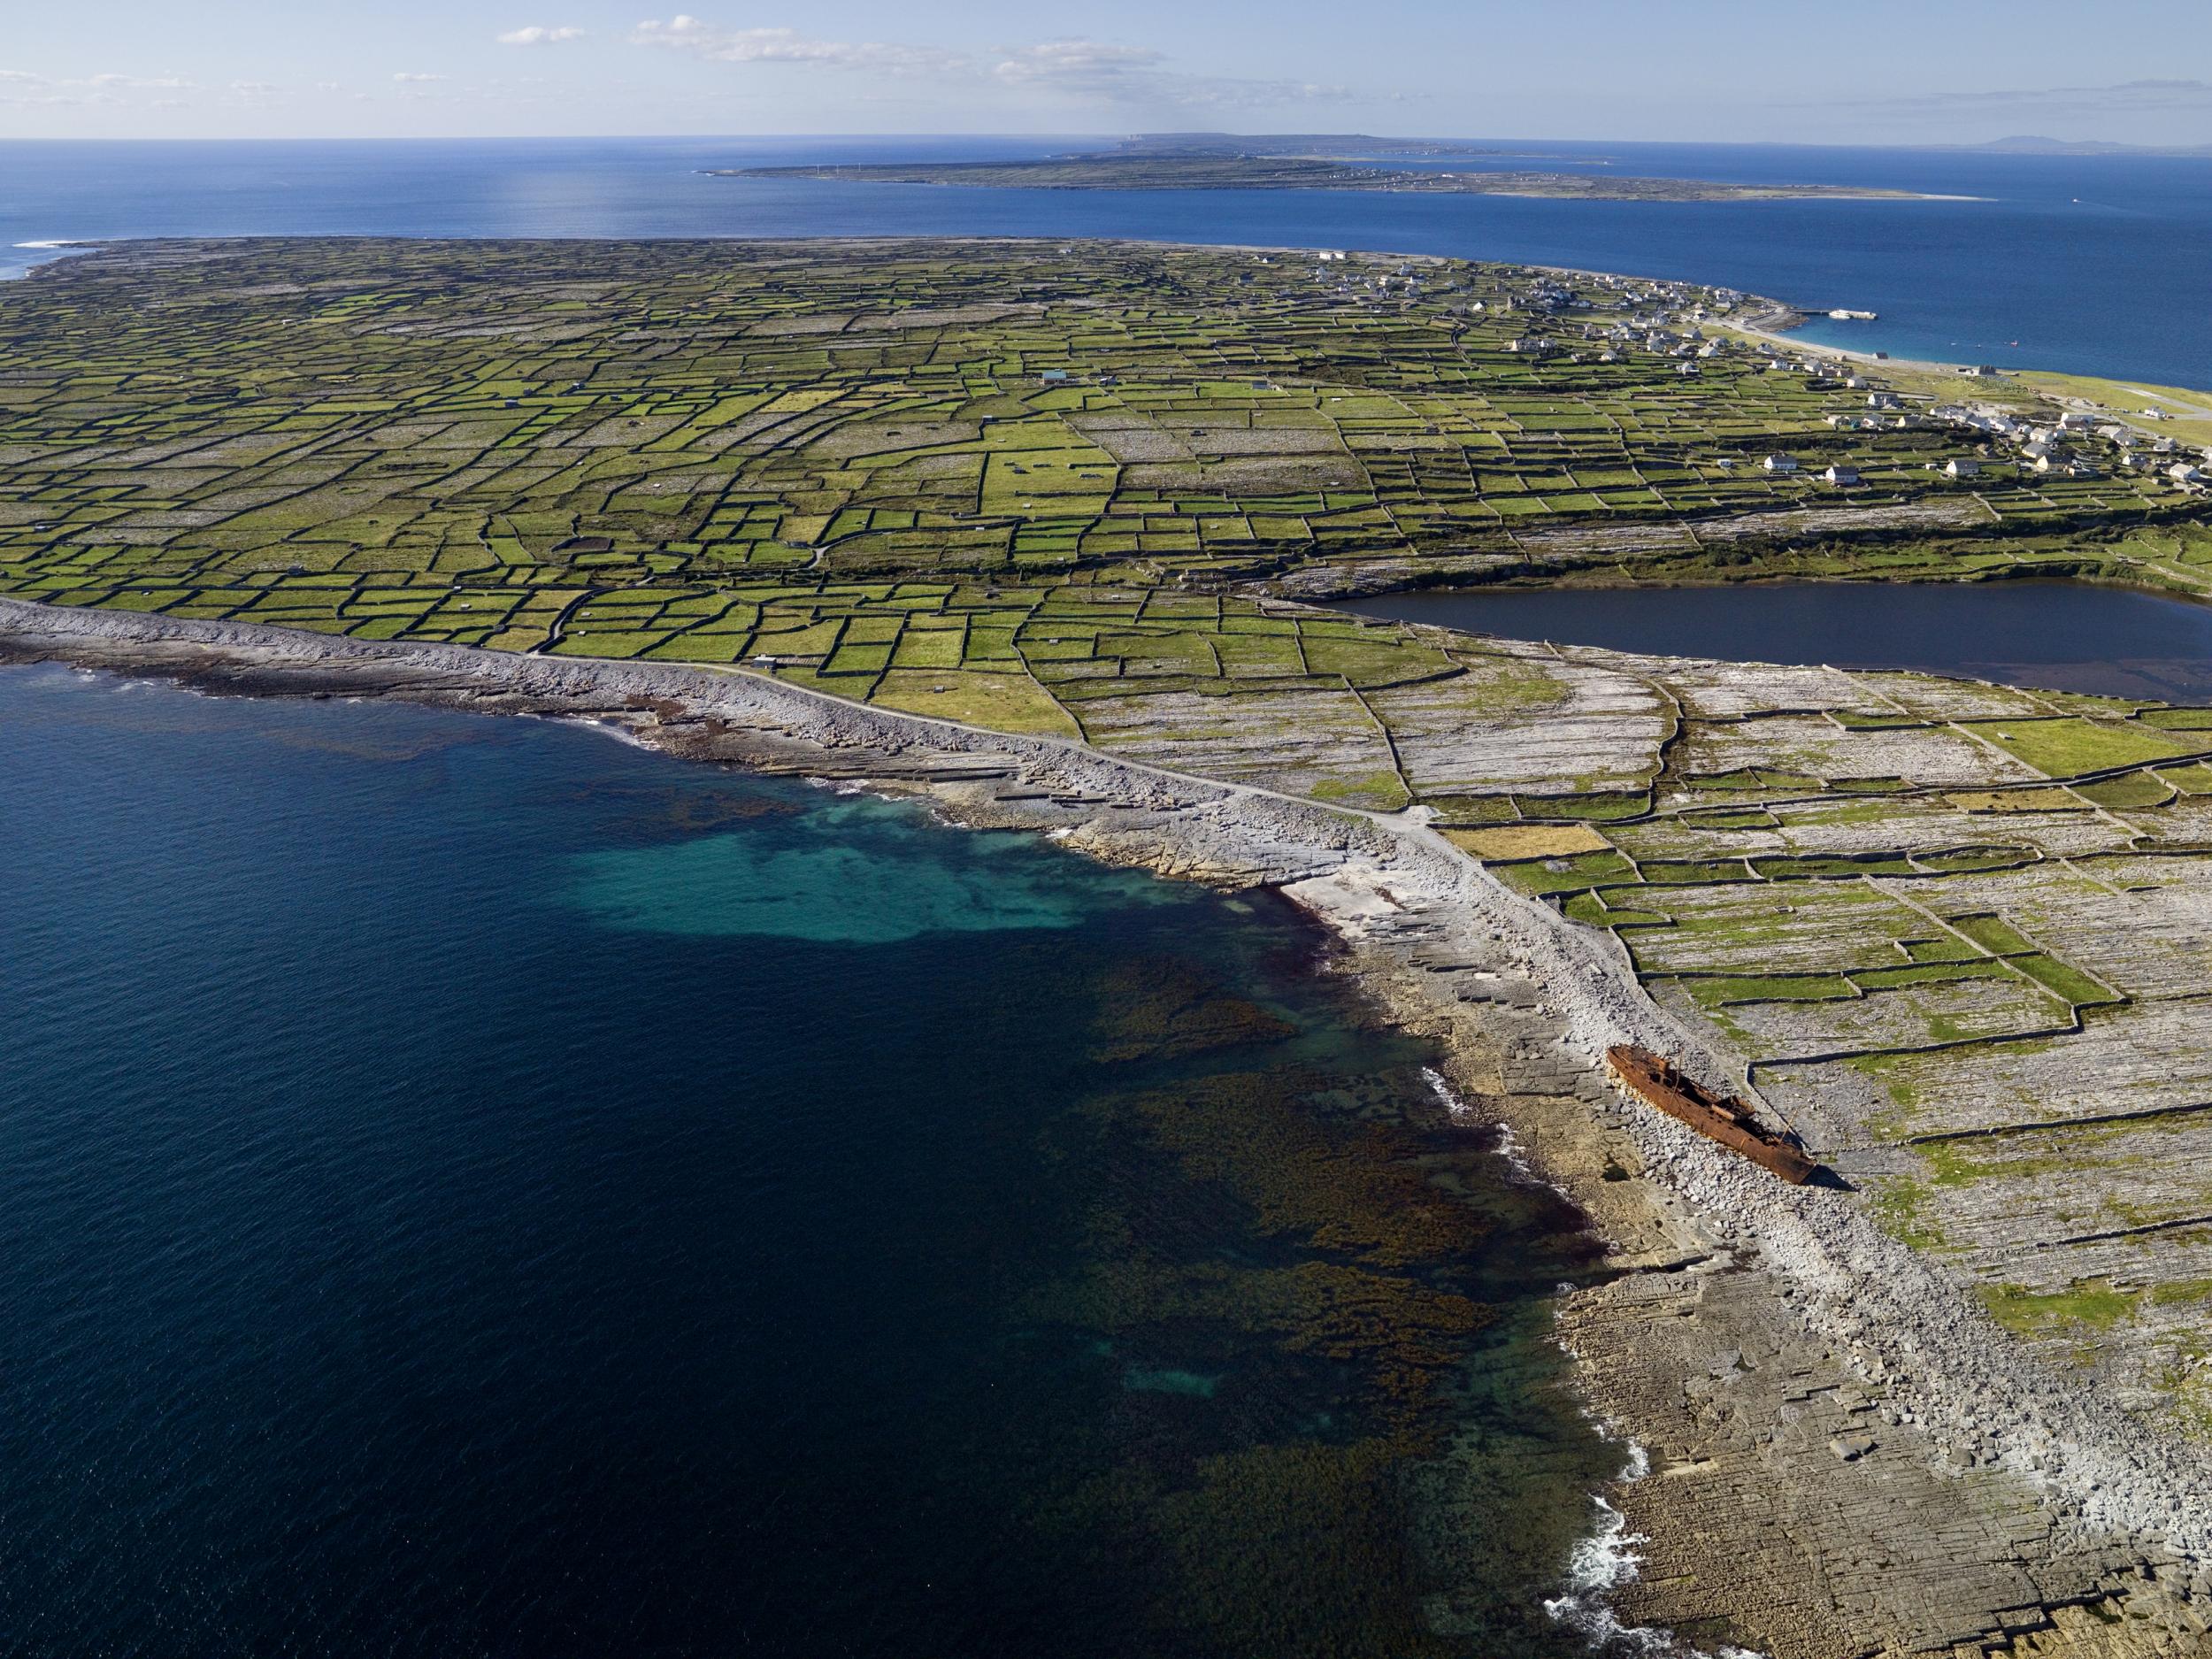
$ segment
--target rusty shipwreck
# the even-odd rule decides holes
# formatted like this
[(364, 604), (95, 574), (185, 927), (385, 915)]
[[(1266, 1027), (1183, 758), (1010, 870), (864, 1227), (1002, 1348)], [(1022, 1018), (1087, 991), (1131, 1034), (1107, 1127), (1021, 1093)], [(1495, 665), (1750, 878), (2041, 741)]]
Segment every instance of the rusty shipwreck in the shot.
[(1748, 1106), (1736, 1097), (1718, 1094), (1681, 1071), (1671, 1061), (1642, 1048), (1620, 1044), (1607, 1049), (1608, 1068), (1626, 1091), (1792, 1184), (1805, 1184), (1819, 1167), (1792, 1142), (1761, 1125)]

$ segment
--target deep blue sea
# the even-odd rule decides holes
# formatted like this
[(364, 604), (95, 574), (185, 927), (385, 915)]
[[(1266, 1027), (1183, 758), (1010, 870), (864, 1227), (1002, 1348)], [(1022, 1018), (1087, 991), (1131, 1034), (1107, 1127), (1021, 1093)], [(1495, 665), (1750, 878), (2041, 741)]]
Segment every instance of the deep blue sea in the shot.
[(704, 178), (697, 169), (718, 166), (1048, 155), (1099, 144), (1098, 139), (894, 139), (874, 138), (150, 143), (0, 142), (0, 274), (34, 257), (12, 244), (52, 239), (165, 234), (371, 233), (419, 235), (722, 236), (916, 234), (1102, 235), (1429, 252), (1712, 280), (1811, 307), (1877, 310), (1876, 324), (1813, 324), (1808, 337), (1910, 356), (2052, 368), (2211, 388), (2212, 158), (2056, 157), (1883, 149), (1543, 142), (1490, 164), (1746, 180), (1855, 184), (1985, 198), (1955, 202), (1593, 203), (1304, 192), (1056, 192)]
[(587, 729), (401, 706), (219, 698), (39, 666), (0, 669), (0, 1650), (11, 1655), (882, 1655), (886, 1659), (1242, 1655), (1262, 1659), (1569, 1655), (1586, 1650), (1541, 1610), (1618, 1459), (1575, 1411), (1545, 1333), (1553, 1286), (1587, 1271), (1573, 1216), (1447, 1113), (1418, 1042), (1367, 1024), (1289, 906), (1110, 872), (1026, 837), (944, 829), (917, 809), (664, 758)]

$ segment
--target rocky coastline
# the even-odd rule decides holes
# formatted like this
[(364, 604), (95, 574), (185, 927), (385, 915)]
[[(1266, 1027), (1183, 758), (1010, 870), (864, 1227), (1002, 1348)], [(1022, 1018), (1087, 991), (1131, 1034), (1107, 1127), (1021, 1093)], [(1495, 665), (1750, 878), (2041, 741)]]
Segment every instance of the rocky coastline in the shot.
[(1606, 1046), (1629, 1041), (1678, 1054), (1718, 1078), (1742, 1071), (1647, 998), (1612, 941), (1509, 890), (1414, 813), (1358, 812), (1107, 757), (1081, 744), (864, 708), (745, 672), (365, 641), (258, 626), (0, 601), (0, 661), (63, 661), (241, 695), (388, 697), (495, 712), (612, 722), (670, 754), (922, 795), (962, 826), (1028, 829), (1101, 859), (1225, 887), (1277, 887), (1347, 941), (1344, 965), (1397, 1021), (1443, 1041), (1451, 1086), (1476, 1118), (1510, 1126), (1533, 1171), (1574, 1199), (1608, 1247), (1613, 1279), (1562, 1300), (1559, 1331), (1592, 1409), (1637, 1446), (1646, 1471), (1604, 1494), (1641, 1564), (1611, 1587), (1593, 1632), (1638, 1626), (1645, 1651), (1732, 1648), (1807, 1659), (1891, 1654), (2199, 1654), (2212, 1615), (2212, 1475), (2202, 1461), (2020, 1350), (1978, 1305), (1836, 1190), (1788, 1187), (1611, 1090), (1601, 1069)]

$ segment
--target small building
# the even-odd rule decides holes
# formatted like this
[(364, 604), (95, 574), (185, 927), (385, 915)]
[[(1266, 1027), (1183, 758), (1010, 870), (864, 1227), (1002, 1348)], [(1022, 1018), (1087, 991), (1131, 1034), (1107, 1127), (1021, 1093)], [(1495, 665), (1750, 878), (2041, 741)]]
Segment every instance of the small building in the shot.
[(1861, 482), (1861, 475), (1855, 468), (1847, 464), (1834, 464), (1826, 468), (1821, 475), (1824, 480), (1831, 486), (1855, 486)]
[(1068, 371), (1056, 369), (1044, 371), (1040, 376), (1041, 383), (1049, 386), (1064, 385), (1069, 382), (1070, 375)]
[(1870, 392), (1866, 399), (1867, 407), (1877, 410), (1891, 410), (1901, 407), (1901, 402), (1896, 395), (1888, 392), (1876, 391)]
[(2062, 432), (2085, 432), (2090, 430), (2094, 425), (2093, 416), (2079, 411), (2068, 411), (2061, 414), (2057, 419), (2056, 428)]
[(1947, 463), (1943, 470), (1946, 475), (1953, 479), (1967, 479), (1979, 476), (1982, 469), (1980, 460), (1973, 457), (1955, 457)]
[(1696, 377), (1701, 373), (1700, 365), (1694, 361), (1685, 361), (1678, 364), (1676, 371), (1679, 376)]
[(1978, 365), (1964, 369), (1963, 373), (1971, 377), (1978, 378), (1997, 378), (2001, 372), (1993, 365)]
[(2196, 486), (2206, 482), (2205, 474), (2196, 466), (2188, 463), (2176, 463), (2167, 468), (2167, 475), (2174, 483), (2185, 486)]
[(2033, 465), (2034, 471), (2040, 475), (2065, 478), (2084, 479), (2101, 476), (2099, 471), (2087, 460), (2061, 453), (2051, 453), (2036, 459)]
[(1799, 469), (1799, 465), (1795, 458), (1786, 454), (1775, 453), (1765, 456), (1760, 464), (1763, 471), (1771, 474), (1788, 474), (1796, 472)]

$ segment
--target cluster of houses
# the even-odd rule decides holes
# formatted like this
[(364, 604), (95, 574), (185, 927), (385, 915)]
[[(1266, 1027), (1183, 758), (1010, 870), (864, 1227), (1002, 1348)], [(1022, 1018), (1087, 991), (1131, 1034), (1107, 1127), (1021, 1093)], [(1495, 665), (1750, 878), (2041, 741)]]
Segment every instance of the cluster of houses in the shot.
[[(1938, 405), (1928, 412), (1929, 421), (1979, 434), (2016, 451), (2024, 468), (2046, 475), (2089, 479), (2103, 475), (2100, 461), (2117, 471), (2157, 475), (2177, 488), (2200, 493), (2212, 485), (2199, 460), (2212, 460), (2212, 451), (2188, 457), (2171, 437), (2146, 435), (2125, 423), (2084, 411), (2066, 411), (2049, 423), (2037, 424), (1991, 406), (1978, 405)], [(2092, 444), (2098, 446), (2094, 457), (2084, 451)]]
[[(1617, 364), (1636, 350), (1672, 360), (1675, 373), (1696, 378), (1706, 361), (1730, 353), (1742, 354), (1754, 371), (1803, 373), (1816, 390), (1864, 392), (1864, 411), (1839, 411), (1825, 418), (1832, 430), (1870, 433), (1937, 426), (1971, 434), (2014, 452), (2023, 470), (2053, 477), (2096, 478), (2108, 469), (2156, 475), (2174, 488), (2212, 494), (2212, 449), (2185, 455), (2171, 438), (2152, 436), (2109, 417), (2070, 411), (2047, 423), (2032, 422), (1988, 405), (1950, 403), (1916, 408), (1897, 394), (1873, 386), (1847, 361), (1789, 350), (1771, 341), (1747, 346), (1708, 334), (1701, 325), (1730, 315), (1743, 300), (1736, 291), (1607, 275), (1575, 279), (1599, 298), (1548, 275), (1531, 273), (1514, 280), (1501, 297), (1459, 301), (1452, 308), (1465, 316), (1503, 311), (1559, 326), (1573, 312), (1602, 310), (1615, 316), (1581, 322), (1571, 363)], [(1409, 303), (1423, 293), (1423, 280), (1409, 265), (1387, 272), (1327, 271), (1348, 259), (1340, 250), (1315, 255), (1321, 277), (1343, 298), (1374, 308), (1391, 299)], [(1554, 334), (1533, 329), (1509, 339), (1504, 349), (1515, 356), (1541, 359), (1570, 351)], [(1983, 473), (1983, 460), (1962, 455), (1930, 466), (1953, 479), (1973, 479)], [(1816, 475), (1831, 486), (1849, 487), (1862, 482), (1856, 467), (1839, 462)], [(1797, 474), (1795, 457), (1777, 453), (1759, 464), (1770, 475)], [(1975, 378), (1995, 378), (2000, 371), (1982, 365), (1962, 372)], [(1442, 291), (1464, 294), (1464, 285), (1453, 283)], [(2145, 410), (2146, 419), (2164, 419), (2159, 411)]]
[[(1824, 469), (1818, 476), (1829, 485), (1840, 487), (1855, 486), (1862, 481), (1859, 471), (1849, 463), (1835, 463)], [(1766, 455), (1760, 463), (1762, 471), (1770, 475), (1780, 476), (1794, 475), (1801, 470), (1795, 457), (1778, 452)]]
[[(2013, 449), (2023, 470), (2045, 476), (2083, 479), (2104, 476), (2104, 466), (2157, 475), (2171, 486), (2193, 493), (2212, 493), (2212, 449), (2188, 457), (2171, 438), (2146, 436), (2126, 425), (2085, 412), (2069, 411), (2043, 426), (1985, 405), (1939, 404), (1923, 412), (1906, 409), (1896, 395), (1875, 391), (1868, 396), (1868, 415), (1831, 414), (1827, 424), (1841, 430), (1874, 431), (1926, 425), (1974, 433)], [(1984, 464), (1978, 457), (1962, 456), (1928, 465), (1952, 480), (1980, 477)], [(1760, 467), (1770, 475), (1793, 475), (1801, 470), (1795, 457), (1776, 452), (1763, 458)], [(1830, 485), (1850, 486), (1862, 481), (1856, 468), (1838, 463), (1818, 475)], [(2080, 447), (2093, 441), (2110, 447), (2093, 457)]]

